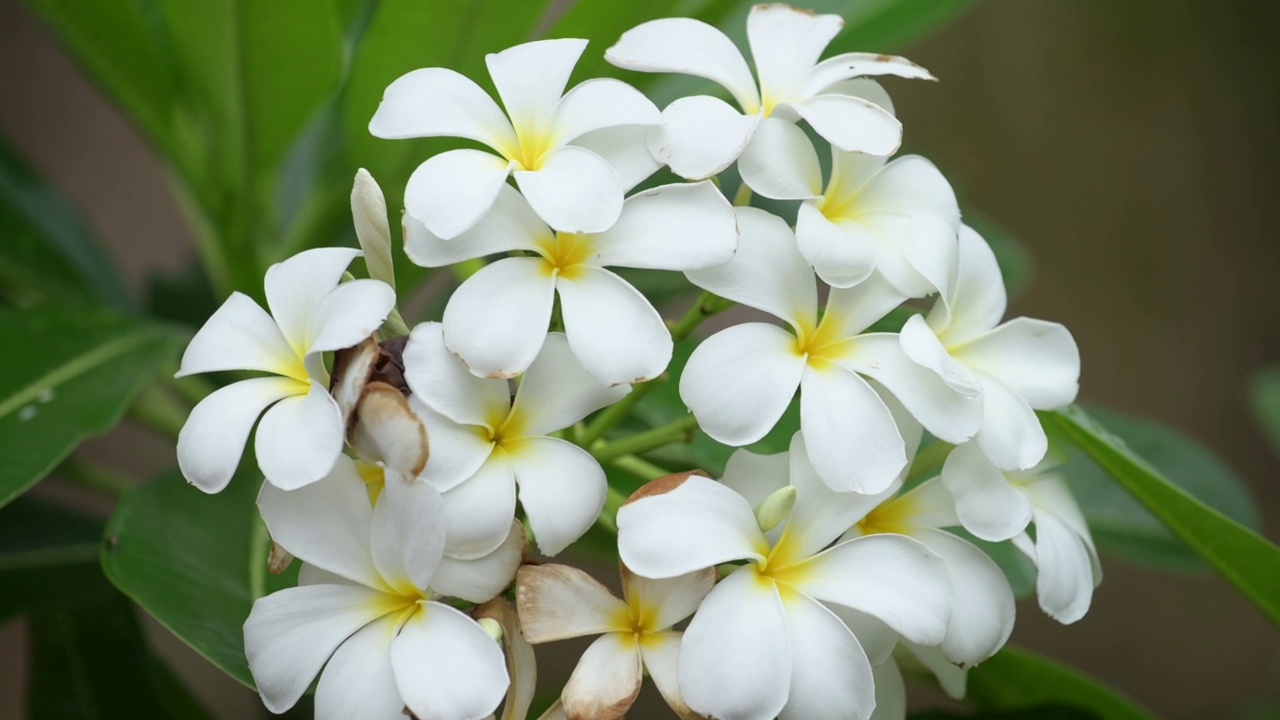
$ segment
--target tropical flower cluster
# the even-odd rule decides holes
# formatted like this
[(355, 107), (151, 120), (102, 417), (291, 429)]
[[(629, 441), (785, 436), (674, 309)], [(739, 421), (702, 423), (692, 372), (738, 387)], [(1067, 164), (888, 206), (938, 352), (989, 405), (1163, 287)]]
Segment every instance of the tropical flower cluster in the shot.
[[(486, 57), (497, 100), (470, 79), (445, 68), (416, 69), (390, 84), (369, 128), (379, 138), (455, 137), (481, 145), (425, 157), (406, 187), (402, 225), (405, 255), (424, 268), (455, 266), (461, 279), (439, 320), (406, 327), (398, 310), (387, 207), (376, 181), (361, 170), (351, 201), (361, 249), (309, 249), (270, 268), (265, 279), (266, 309), (244, 294), (231, 296), (191, 341), (178, 374), (247, 370), (193, 410), (177, 449), (187, 480), (209, 493), (232, 481), (251, 432), (263, 486), (257, 503), (273, 542), (272, 570), (301, 560), (298, 586), (258, 599), (244, 626), (247, 659), (266, 707), (282, 713), (315, 684), (317, 718), (525, 719), (537, 685), (533, 644), (595, 636), (546, 718), (621, 718), (648, 677), (678, 717), (741, 720), (904, 717), (901, 660), (930, 670), (949, 694), (963, 696), (966, 672), (1001, 649), (1014, 626), (1014, 595), (1000, 566), (967, 538), (1013, 545), (1036, 565), (1039, 605), (1063, 624), (1082, 618), (1101, 575), (1092, 540), (1035, 412), (1066, 407), (1078, 393), (1079, 356), (1070, 332), (1057, 323), (1005, 316), (1007, 298), (995, 254), (963, 220), (955, 195), (938, 168), (919, 156), (895, 157), (903, 132), (887, 93), (872, 77), (933, 78), (904, 58), (858, 53), (822, 57), (842, 21), (772, 3), (753, 7), (746, 24), (752, 63), (720, 30), (688, 18), (656, 19), (625, 32), (604, 58), (627, 71), (692, 75), (722, 86), (734, 104), (711, 95), (684, 96), (661, 109), (625, 81), (595, 78), (565, 89), (587, 42), (571, 39), (533, 41)], [(759, 312), (698, 343), (675, 383), (690, 413), (669, 427), (633, 432), (620, 423), (669, 368), (675, 346), (703, 316), (733, 303)], [(800, 422), (785, 453), (734, 452), (720, 478), (635, 456), (700, 432), (738, 449), (768, 436), (797, 402)], [(705, 294), (684, 322), (671, 325), (618, 268), (680, 273)], [(576, 567), (550, 562), (596, 526), (616, 533), (621, 594)], [(651, 480), (627, 497), (606, 471), (623, 461)], [(749, 205), (754, 195), (790, 203), (786, 218)], [(723, 191), (733, 168), (742, 181), (732, 204)]]

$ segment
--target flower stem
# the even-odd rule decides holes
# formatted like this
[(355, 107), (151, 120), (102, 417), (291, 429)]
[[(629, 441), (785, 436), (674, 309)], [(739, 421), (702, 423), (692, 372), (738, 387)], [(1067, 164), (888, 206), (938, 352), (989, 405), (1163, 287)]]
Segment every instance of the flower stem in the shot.
[(647, 482), (671, 474), (668, 470), (647, 461), (635, 455), (623, 455), (612, 460), (610, 464), (615, 467), (645, 480)]
[(733, 205), (740, 207), (749, 206), (753, 195), (751, 188), (744, 182), (742, 182), (736, 192), (733, 201)]
[(695, 416), (687, 415), (672, 423), (637, 434), (617, 441), (606, 443), (599, 443), (592, 449), (592, 453), (600, 463), (607, 463), (625, 455), (632, 455), (656, 449), (673, 443), (688, 442), (692, 439), (693, 430), (698, 426)]

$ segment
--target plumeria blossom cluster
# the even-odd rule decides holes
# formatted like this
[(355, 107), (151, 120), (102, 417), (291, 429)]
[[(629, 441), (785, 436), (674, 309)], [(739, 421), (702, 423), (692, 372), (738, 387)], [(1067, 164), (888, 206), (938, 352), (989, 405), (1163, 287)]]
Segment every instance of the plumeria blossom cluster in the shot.
[[(310, 249), (269, 268), (263, 306), (233, 294), (192, 339), (178, 373), (241, 372), (192, 411), (177, 446), (183, 474), (206, 493), (231, 482), (251, 433), (262, 484), (257, 506), (273, 541), (272, 571), (300, 560), (299, 585), (258, 599), (244, 626), (246, 655), (266, 707), (286, 711), (315, 683), (317, 718), (524, 719), (537, 689), (534, 644), (595, 636), (546, 718), (622, 718), (648, 678), (678, 717), (741, 720), (904, 717), (903, 665), (930, 671), (947, 694), (963, 697), (966, 673), (1002, 648), (1014, 625), (1014, 597), (1002, 569), (966, 537), (1013, 545), (1036, 565), (1039, 605), (1064, 624), (1083, 617), (1102, 574), (1090, 535), (1036, 414), (1074, 402), (1080, 373), (1076, 343), (1061, 324), (1005, 316), (1006, 293), (994, 253), (962, 219), (955, 195), (938, 169), (918, 155), (893, 158), (903, 134), (886, 91), (869, 77), (933, 78), (903, 58), (857, 53), (822, 55), (841, 29), (841, 19), (773, 4), (753, 7), (746, 26), (752, 65), (721, 31), (689, 18), (657, 19), (625, 32), (604, 58), (625, 70), (693, 75), (722, 85), (737, 107), (709, 94), (680, 98), (661, 110), (627, 82), (599, 78), (565, 89), (587, 42), (564, 38), (527, 43), (486, 57), (497, 100), (470, 79), (444, 68), (417, 69), (391, 83), (369, 126), (382, 139), (452, 136), (484, 145), (426, 157), (407, 183), (401, 227), (406, 256), (425, 268), (455, 266), (460, 281), (439, 319), (407, 327), (398, 311), (386, 200), (368, 172), (358, 173), (351, 203), (361, 249)], [(720, 478), (638, 457), (667, 444), (687, 442), (695, 428), (721, 444), (743, 449), (767, 436), (796, 402), (800, 421), (785, 453), (736, 450)], [(680, 273), (705, 293), (680, 323), (667, 323), (646, 297), (612, 267)], [(551, 561), (595, 526), (617, 534), (620, 594), (581, 569)], [(650, 389), (674, 381), (690, 414), (667, 426), (635, 432), (621, 422)], [(758, 312), (698, 343), (677, 379), (665, 376), (676, 346), (704, 316), (736, 304)], [(622, 465), (650, 480), (627, 497), (605, 470)], [(749, 205), (752, 195), (793, 202), (793, 222)], [(735, 164), (743, 183), (730, 204), (718, 175)]]

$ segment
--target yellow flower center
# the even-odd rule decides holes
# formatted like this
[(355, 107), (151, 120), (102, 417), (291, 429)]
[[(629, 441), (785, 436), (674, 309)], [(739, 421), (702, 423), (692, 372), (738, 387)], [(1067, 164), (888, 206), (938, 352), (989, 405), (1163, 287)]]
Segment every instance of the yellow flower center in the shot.
[(385, 472), (383, 467), (356, 459), (355, 462), (357, 473), (364, 482), (372, 505), (376, 504), (385, 485)]
[(915, 500), (909, 495), (905, 495), (879, 506), (858, 523), (859, 530), (865, 535), (886, 533), (903, 534), (908, 534), (914, 524), (912, 520), (916, 513)]
[(805, 323), (798, 329), (793, 350), (798, 356), (807, 357), (808, 364), (815, 369), (821, 370), (826, 369), (848, 356), (852, 348), (853, 339), (842, 336), (841, 322), (834, 312), (829, 310), (814, 328)]
[(509, 161), (517, 165), (519, 169), (531, 172), (541, 170), (547, 154), (559, 145), (548, 129), (542, 128), (534, 124), (518, 124), (514, 127), (516, 138), (516, 146), (499, 148), (503, 156)]
[(549, 237), (538, 242), (538, 250), (544, 261), (542, 270), (548, 275), (559, 275), (568, 279), (573, 279), (580, 274), (582, 265), (595, 254), (595, 245), (592, 234), (558, 233), (553, 238)]

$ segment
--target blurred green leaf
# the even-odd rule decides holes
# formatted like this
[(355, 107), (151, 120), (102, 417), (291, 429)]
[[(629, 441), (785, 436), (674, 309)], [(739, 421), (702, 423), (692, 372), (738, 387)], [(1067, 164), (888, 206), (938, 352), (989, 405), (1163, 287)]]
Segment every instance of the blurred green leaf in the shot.
[(1194, 498), (1191, 494), (1175, 485), (1127, 445), (1125, 441), (1103, 427), (1077, 406), (1059, 413), (1046, 413), (1041, 416), (1047, 423), (1055, 426), (1090, 456), (1183, 542), (1206, 560), (1243, 593), (1275, 623), (1280, 625), (1280, 548), (1261, 536)]
[(1272, 366), (1261, 371), (1255, 375), (1250, 385), (1250, 401), (1254, 412), (1263, 430), (1276, 452), (1280, 454), (1280, 366)]
[(970, 671), (968, 677), (968, 697), (982, 710), (1012, 711), (1047, 705), (1061, 705), (1086, 710), (1102, 720), (1151, 720), (1154, 716), (1131, 699), (1078, 671), (1020, 648), (1007, 646), (996, 655)]
[(102, 521), (24, 496), (0, 509), (0, 589), (0, 621), (29, 610), (48, 610), (102, 599), (115, 593), (103, 576), (98, 563), (103, 525)]
[(23, 304), (27, 301), (42, 301), (60, 304), (95, 301), (123, 310), (131, 308), (131, 301), (114, 267), (79, 214), (60, 192), (40, 179), (6, 142), (0, 139), (0, 247), (0, 293)]
[(6, 504), (52, 470), (86, 437), (107, 431), (118, 422), (134, 395), (162, 366), (175, 360), (179, 338), (166, 328), (123, 317), (103, 309), (46, 309), (22, 311), (0, 310), (0, 337), (5, 337), (5, 352), (0, 357), (0, 506)]
[(970, 713), (947, 713), (934, 711), (908, 715), (906, 720), (1098, 720), (1100, 715), (1077, 708), (1057, 704), (1033, 706), (1023, 710)]
[(941, 28), (977, 4), (977, 0), (820, 0), (805, 5), (818, 11), (838, 12), (845, 17), (846, 28), (828, 49), (828, 54), (859, 51), (868, 52), (895, 52)]
[(1035, 271), (1035, 261), (1028, 247), (987, 216), (967, 210), (963, 219), (986, 240), (996, 257), (1009, 297), (1016, 297), (1028, 289), (1034, 279)]

